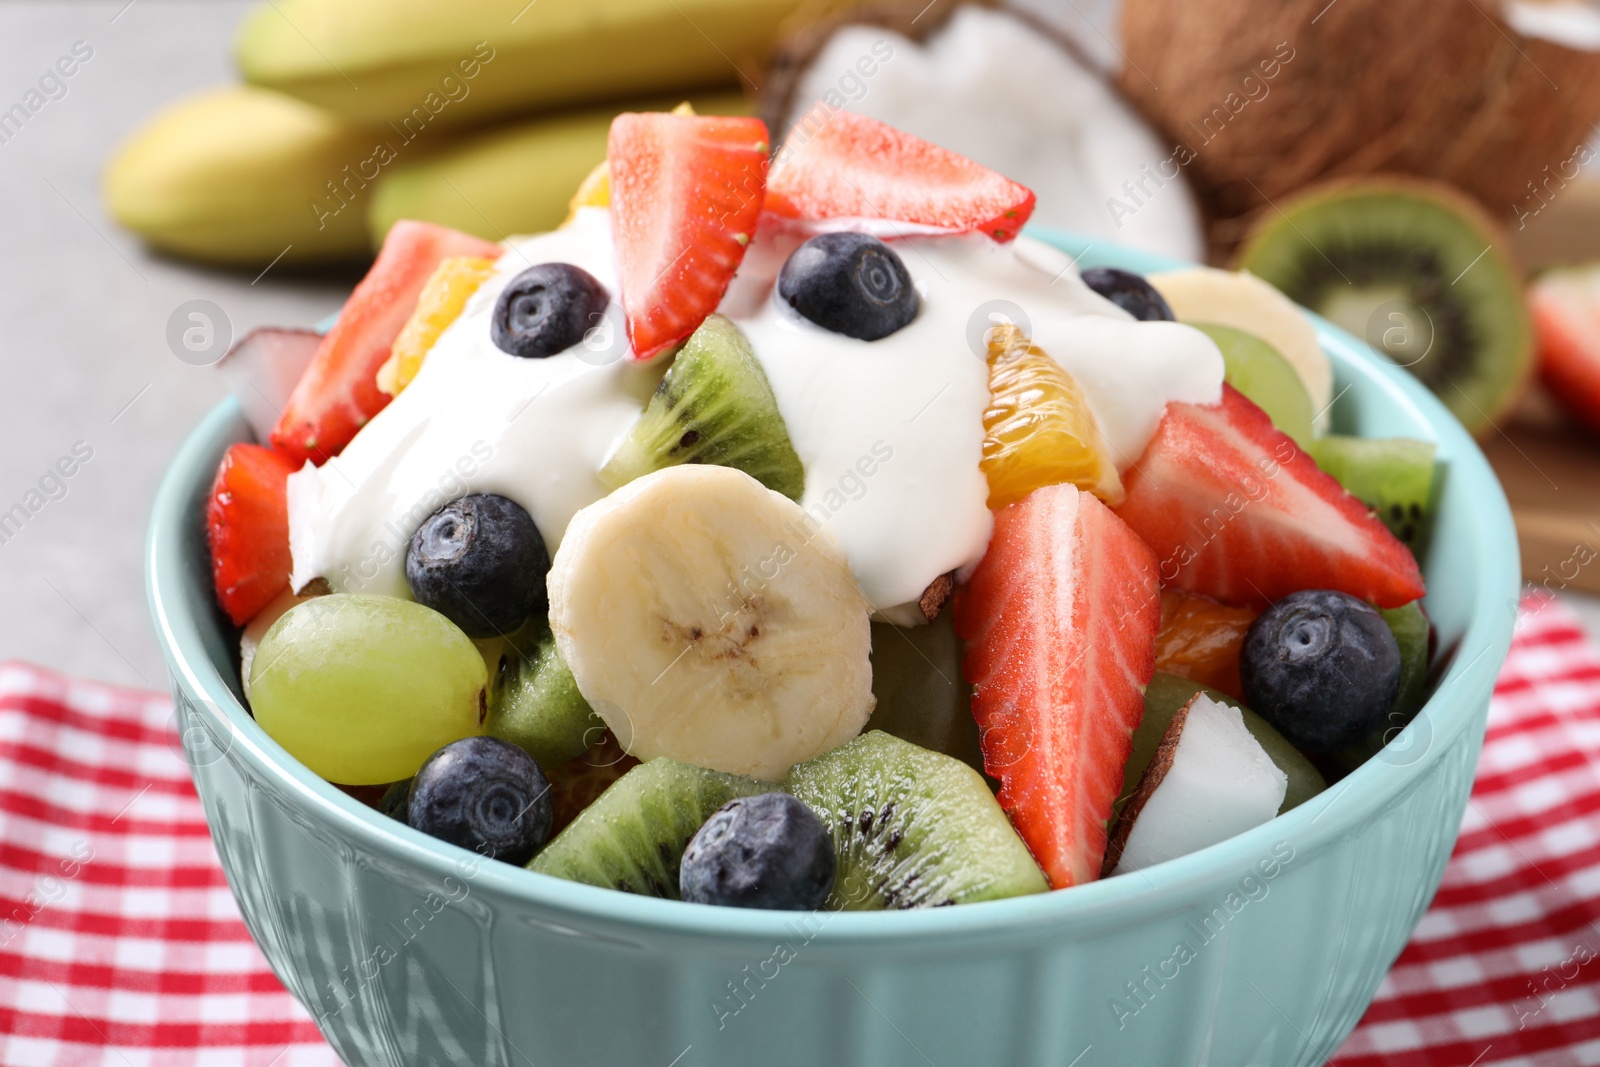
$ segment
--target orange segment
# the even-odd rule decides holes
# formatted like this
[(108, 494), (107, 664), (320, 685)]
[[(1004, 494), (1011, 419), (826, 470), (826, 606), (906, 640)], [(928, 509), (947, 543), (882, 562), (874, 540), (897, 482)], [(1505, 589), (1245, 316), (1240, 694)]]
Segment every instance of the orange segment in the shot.
[(448, 257), (441, 262), (425, 284), (413, 313), (394, 342), (389, 356), (377, 373), (376, 383), (379, 389), (393, 396), (397, 395), (414, 379), (426, 355), (441, 334), (460, 314), (469, 298), (493, 272), (495, 263), (491, 259), (471, 257)]
[(984, 415), (985, 438), (980, 466), (989, 484), (988, 507), (999, 510), (1044, 486), (1069, 482), (1114, 506), (1123, 501), (1123, 487), (1091, 409), (1075, 380), (1045, 352), (1036, 346), (1013, 324), (994, 327), (988, 335), (989, 387), (992, 399)]
[(1254, 609), (1223, 605), (1205, 598), (1173, 590), (1164, 590), (1161, 595), (1161, 623), (1156, 643), (1156, 670), (1184, 677), (1242, 700), (1242, 686), (1239, 667), (1241, 646), (1247, 630), (1258, 614)]
[(587, 175), (570, 201), (568, 213), (562, 224), (563, 228), (572, 223), (581, 208), (588, 207), (608, 208), (610, 204), (610, 177), (609, 162), (603, 160)]

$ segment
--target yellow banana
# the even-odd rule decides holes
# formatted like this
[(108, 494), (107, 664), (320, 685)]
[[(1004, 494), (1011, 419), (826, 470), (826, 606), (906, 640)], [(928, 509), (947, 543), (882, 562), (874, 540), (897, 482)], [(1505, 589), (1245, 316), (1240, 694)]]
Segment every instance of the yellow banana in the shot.
[(296, 99), (257, 88), (225, 87), (186, 98), (164, 108), (117, 149), (103, 178), (103, 195), (110, 214), (157, 249), (180, 256), (227, 265), (261, 268), (281, 254), (283, 263), (304, 263), (363, 257), (369, 251), (363, 215), (359, 209), (318, 214), (313, 205), (319, 197), (327, 198), (326, 183), (341, 180), (343, 169), (369, 156), (376, 135), (368, 128), (351, 126)]
[[(566, 218), (573, 193), (604, 158), (611, 119), (621, 110), (666, 110), (678, 101), (666, 100), (626, 109), (617, 105), (554, 115), (466, 137), (422, 160), (400, 162), (381, 176), (367, 214), (373, 242), (378, 244), (396, 219), (411, 218), (448, 225), (494, 241), (513, 234), (543, 232), (556, 228)], [(750, 104), (737, 92), (690, 97), (694, 108), (701, 114), (749, 114)]]
[(236, 62), (247, 81), (289, 93), (350, 120), (454, 127), (492, 117), (585, 102), (740, 82), (753, 87), (761, 59), (778, 37), (781, 23), (808, 0), (402, 0), (269, 0), (248, 18), (236, 42)]

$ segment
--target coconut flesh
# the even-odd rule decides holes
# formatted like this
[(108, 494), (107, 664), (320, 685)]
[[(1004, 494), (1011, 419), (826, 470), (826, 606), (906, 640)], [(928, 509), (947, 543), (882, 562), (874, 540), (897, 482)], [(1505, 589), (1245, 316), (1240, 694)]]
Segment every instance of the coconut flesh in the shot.
[(1111, 874), (1128, 873), (1205, 848), (1271, 820), (1276, 815), (1286, 795), (1288, 780), (1245, 726), (1240, 710), (1200, 694), (1175, 716), (1158, 751), (1123, 814), (1112, 844), (1119, 853)]
[(1179, 258), (1196, 260), (1204, 249), (1198, 212), (1180, 167), (1170, 161), (1171, 151), (1103, 80), (1033, 24), (1003, 12), (965, 6), (921, 44), (878, 25), (845, 25), (833, 32), (796, 80), (782, 129), (823, 121), (837, 106), (872, 117), (971, 158), (1033, 189), (1038, 199), (1032, 222)]

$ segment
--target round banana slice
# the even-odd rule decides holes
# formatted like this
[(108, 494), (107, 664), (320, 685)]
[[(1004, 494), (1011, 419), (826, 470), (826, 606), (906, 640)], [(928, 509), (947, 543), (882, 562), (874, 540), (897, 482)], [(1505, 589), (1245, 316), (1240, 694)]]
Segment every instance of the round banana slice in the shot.
[(798, 505), (736, 469), (707, 465), (682, 465), (645, 475), (576, 514), (563, 537), (548, 579), (554, 637), (583, 694), (629, 753), (644, 760), (663, 756), (710, 769), (776, 781), (793, 765), (844, 744), (860, 733), (872, 711), (869, 606), (838, 547)]

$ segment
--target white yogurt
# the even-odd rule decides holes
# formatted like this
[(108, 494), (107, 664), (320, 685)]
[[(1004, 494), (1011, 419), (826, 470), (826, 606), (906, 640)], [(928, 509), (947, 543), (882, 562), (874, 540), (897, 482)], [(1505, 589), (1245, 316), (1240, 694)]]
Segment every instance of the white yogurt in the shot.
[[(807, 480), (801, 504), (842, 547), (867, 599), (880, 611), (913, 602), (937, 575), (976, 563), (992, 529), (980, 459), (988, 391), (981, 336), (993, 313), (1021, 319), (1029, 335), (1078, 380), (1122, 469), (1139, 456), (1169, 400), (1212, 403), (1219, 398), (1224, 364), (1215, 346), (1201, 333), (1177, 323), (1137, 323), (1083, 285), (1067, 256), (1026, 238), (1004, 246), (978, 235), (909, 237), (893, 241), (921, 297), (922, 309), (910, 326), (871, 344), (828, 332), (797, 316), (773, 290), (777, 269), (804, 234), (765, 222), (721, 308), (743, 328), (768, 376)], [(293, 474), (288, 493), (295, 588), (320, 575), (336, 590), (405, 596), (404, 551), (417, 524), (444, 502), (473, 492), (502, 494), (527, 508), (554, 553), (573, 513), (607, 493), (596, 472), (638, 415), (662, 369), (629, 360), (615, 303), (608, 314), (612, 345), (603, 336), (547, 359), (518, 359), (495, 348), (487, 325), (496, 297), (510, 278), (531, 264), (561, 260), (583, 268), (616, 292), (608, 213), (591, 208), (566, 230), (512, 241), (498, 268), (432, 349), (415, 380), (329, 463)]]

